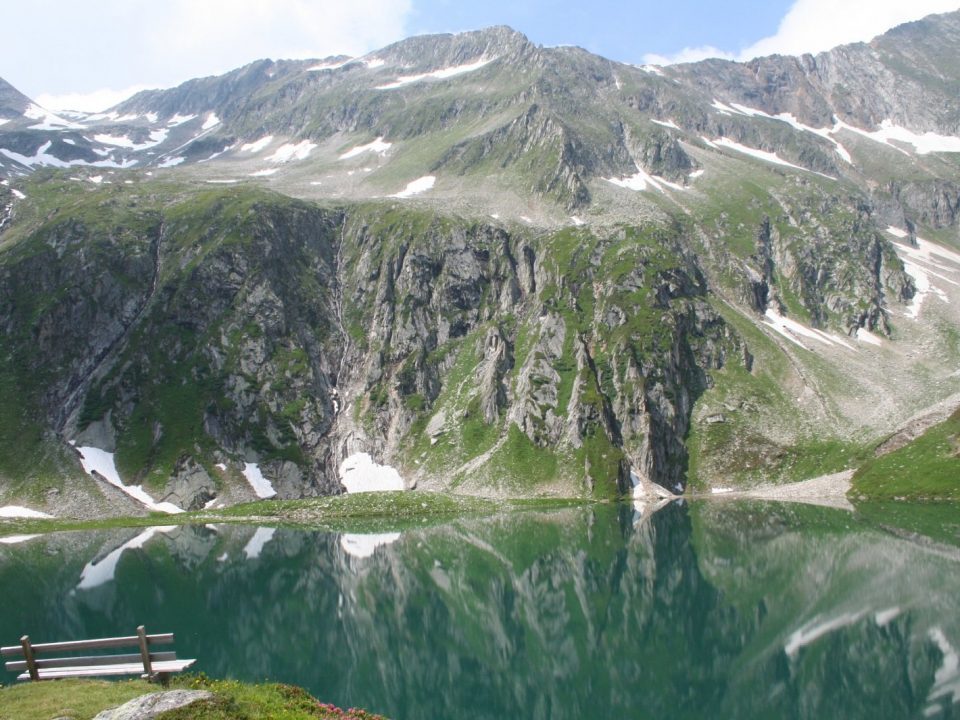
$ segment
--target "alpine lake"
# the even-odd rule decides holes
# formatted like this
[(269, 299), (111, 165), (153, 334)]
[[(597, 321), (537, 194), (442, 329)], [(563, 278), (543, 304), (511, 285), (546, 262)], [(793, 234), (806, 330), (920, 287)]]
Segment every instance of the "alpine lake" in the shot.
[[(299, 684), (327, 703), (365, 708), (397, 720), (456, 718), (845, 718), (953, 718), (960, 713), (960, 527), (941, 518), (960, 518), (957, 507), (903, 508), (899, 528), (876, 522), (860, 511), (733, 499), (672, 502), (658, 509), (625, 503), (593, 505), (546, 511), (518, 511), (439, 524), (347, 532), (224, 524), (54, 533), (0, 544), (0, 642), (13, 645), (25, 633), (35, 642), (130, 634), (141, 623), (151, 632), (175, 632), (178, 656), (197, 658), (195, 669), (211, 676)], [(937, 538), (904, 529), (940, 512)]]

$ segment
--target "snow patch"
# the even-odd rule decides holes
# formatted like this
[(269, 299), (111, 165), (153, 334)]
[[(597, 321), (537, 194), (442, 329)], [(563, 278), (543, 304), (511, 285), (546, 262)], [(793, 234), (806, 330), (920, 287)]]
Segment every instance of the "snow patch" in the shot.
[(706, 171), (702, 169), (698, 169), (688, 174), (688, 178), (695, 179), (701, 177)]
[(91, 446), (84, 446), (75, 448), (80, 453), (83, 469), (93, 477), (94, 471), (101, 477), (151, 510), (174, 514), (185, 512), (172, 503), (166, 502), (158, 503), (140, 486), (129, 486), (124, 484), (116, 469), (114, 454)]
[(272, 168), (268, 169), (265, 169), (249, 173), (249, 177), (264, 177), (273, 175), (277, 172), (277, 168)]
[(485, 59), (483, 58), (475, 62), (457, 66), (444, 68), (426, 73), (399, 77), (392, 83), (378, 86), (374, 89), (383, 90), (394, 89), (424, 80), (429, 79), (445, 79), (451, 77), (478, 70), (493, 61), (496, 58)]
[(811, 348), (803, 343), (800, 338), (811, 339), (828, 346), (839, 345), (851, 350), (855, 350), (855, 348), (838, 335), (830, 334), (807, 326), (790, 318), (783, 316), (772, 308), (768, 308), (765, 313), (764, 324), (802, 348), (810, 350)]
[(21, 200), (26, 199), (26, 195), (14, 188), (11, 188), (11, 192), (16, 198)]
[(338, 159), (343, 160), (355, 157), (365, 152), (374, 152), (383, 155), (387, 152), (393, 143), (385, 142), (383, 137), (379, 136), (373, 141), (365, 145), (357, 146), (340, 155)]
[(427, 191), (433, 188), (436, 180), (436, 176), (425, 176), (409, 182), (404, 190), (389, 196), (395, 198), (407, 198)]
[(142, 143), (134, 143), (128, 136), (114, 136), (106, 134), (98, 134), (94, 135), (94, 140), (102, 144), (125, 148), (137, 152), (142, 151), (157, 146), (166, 140), (169, 131), (165, 128), (154, 131), (150, 133), (150, 140)]
[(21, 535), (12, 535), (0, 537), (0, 544), (4, 544), (8, 545), (17, 544), (28, 541), (41, 536), (37, 534), (23, 534)]
[(832, 143), (837, 154), (848, 164), (853, 164), (852, 158), (849, 153), (840, 142), (833, 138), (832, 134), (838, 131), (839, 126), (835, 124), (833, 128), (816, 128), (803, 124), (791, 113), (780, 113), (776, 115), (771, 115), (761, 110), (752, 108), (731, 102), (730, 106), (723, 106), (734, 113), (752, 117), (759, 117), (782, 122), (788, 124), (797, 130), (818, 135)]
[(167, 127), (175, 127), (190, 121), (198, 117), (198, 116), (194, 114), (186, 115), (181, 115), (178, 113), (173, 116), (167, 121)]
[(736, 110), (729, 106), (716, 99), (715, 98), (710, 106), (720, 113), (726, 115), (731, 115), (738, 114)]
[(608, 182), (623, 188), (635, 191), (643, 191), (649, 188), (657, 190), (662, 193), (666, 192), (663, 187), (667, 187), (682, 191), (686, 189), (681, 185), (669, 181), (661, 177), (650, 175), (637, 165), (636, 167), (637, 171), (634, 175), (628, 177), (614, 178), (603, 178)]
[(24, 112), (23, 115), (29, 119), (40, 120), (41, 122), (35, 125), (31, 125), (29, 129), (38, 130), (82, 129), (83, 126), (65, 119), (35, 104), (30, 104)]
[(916, 153), (920, 155), (941, 152), (948, 152), (953, 153), (960, 152), (960, 137), (941, 135), (930, 132), (919, 134), (905, 128), (894, 125), (890, 119), (881, 122), (880, 129), (873, 131), (867, 131), (838, 121), (833, 131), (847, 130), (877, 142), (887, 145), (907, 154), (903, 149), (893, 144), (895, 142), (912, 145)]
[(354, 61), (352, 57), (342, 61), (330, 63), (320, 63), (306, 69), (307, 72), (316, 72), (328, 70), (334, 70), (342, 67)]
[(401, 533), (393, 533), (367, 534), (343, 534), (340, 540), (341, 546), (346, 553), (354, 557), (363, 558), (367, 558), (371, 557), (377, 547), (391, 544), (401, 538)]
[(257, 153), (263, 150), (272, 142), (274, 138), (271, 134), (263, 137), (258, 140), (241, 146), (239, 151), (244, 152)]
[(655, 65), (643, 65), (637, 67), (644, 72), (655, 75), (660, 76), (665, 76), (661, 68)]
[(244, 547), (242, 552), (248, 560), (255, 559), (259, 557), (265, 545), (272, 540), (276, 532), (276, 528), (259, 527)]
[(865, 328), (859, 328), (856, 333), (856, 340), (875, 346), (882, 346), (883, 342), (881, 337), (871, 332)]
[(242, 473), (253, 489), (258, 498), (263, 499), (274, 497), (276, 493), (272, 485), (263, 475), (258, 465), (254, 463), (245, 463)]
[(573, 224), (578, 227), (586, 224), (582, 219), (576, 216), (570, 216), (570, 219)]
[(361, 452), (351, 455), (342, 462), (339, 469), (340, 480), (348, 493), (401, 491), (405, 489), (405, 482), (397, 470), (391, 466), (376, 464), (368, 453)]
[[(905, 271), (913, 279), (917, 291), (905, 311), (906, 316), (912, 319), (917, 319), (924, 301), (931, 293), (947, 304), (950, 302), (947, 293), (940, 287), (934, 284), (934, 280), (956, 286), (960, 286), (960, 253), (938, 245), (922, 238), (916, 237), (917, 247), (895, 240), (893, 244), (904, 266)], [(886, 230), (889, 234), (899, 239), (905, 239), (907, 235), (906, 231), (890, 226)]]
[(361, 62), (365, 64), (368, 69), (375, 69), (384, 66), (386, 63), (386, 61), (380, 58), (372, 57), (374, 58), (370, 58), (362, 59)]
[(212, 179), (204, 181), (209, 184), (234, 184), (240, 181), (239, 180), (233, 179)]
[(127, 550), (140, 549), (158, 533), (164, 533), (176, 529), (176, 526), (157, 526), (148, 529), (114, 550), (99, 561), (92, 561), (86, 564), (81, 573), (81, 577), (76, 589), (85, 590), (98, 587), (114, 580), (116, 568), (123, 553)]
[(719, 487), (711, 488), (711, 494), (724, 494), (734, 492), (734, 488)]
[[(120, 163), (110, 160), (91, 162), (79, 160), (64, 161), (46, 152), (52, 147), (52, 141), (48, 141), (39, 147), (34, 156), (25, 156), (19, 153), (0, 147), (0, 152), (8, 158), (28, 167), (41, 166), (64, 168), (79, 166), (106, 168), (116, 168), (125, 169), (137, 164), (138, 160), (126, 160)], [(107, 150), (105, 154), (110, 154)]]
[(655, 119), (651, 119), (652, 122), (658, 125), (669, 128), (677, 130), (682, 130), (675, 123), (674, 121), (670, 120), (664, 121)]
[(0, 506), (0, 518), (21, 518), (48, 519), (54, 516), (24, 507), (23, 506)]
[(288, 143), (281, 146), (271, 155), (266, 158), (267, 162), (284, 163), (294, 160), (302, 160), (307, 158), (312, 150), (316, 147), (316, 143), (311, 142), (308, 140), (304, 140), (297, 144)]
[(202, 123), (201, 129), (205, 131), (210, 129), (221, 123), (221, 121), (215, 113), (211, 112), (207, 117), (203, 124)]
[(165, 159), (159, 163), (157, 167), (164, 168), (174, 167), (184, 162), (186, 158), (182, 156), (175, 157), (170, 157)]
[(717, 147), (725, 147), (767, 162), (798, 170), (805, 172), (812, 172), (823, 177), (834, 180), (837, 179), (830, 176), (807, 169), (789, 162), (779, 157), (777, 154), (749, 147), (724, 137), (712, 141), (712, 146)]

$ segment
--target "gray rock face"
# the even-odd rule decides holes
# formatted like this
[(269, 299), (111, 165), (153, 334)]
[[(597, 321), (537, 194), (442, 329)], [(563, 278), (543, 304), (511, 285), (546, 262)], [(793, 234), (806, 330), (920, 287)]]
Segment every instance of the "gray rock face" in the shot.
[(200, 701), (211, 699), (214, 695), (207, 691), (173, 690), (145, 695), (134, 699), (114, 709), (102, 711), (93, 720), (152, 720), (158, 717), (163, 713), (185, 707)]
[(167, 493), (161, 501), (170, 502), (187, 511), (201, 509), (210, 500), (216, 496), (216, 485), (205, 469), (191, 457), (186, 456), (179, 459), (174, 469), (174, 473), (167, 485)]

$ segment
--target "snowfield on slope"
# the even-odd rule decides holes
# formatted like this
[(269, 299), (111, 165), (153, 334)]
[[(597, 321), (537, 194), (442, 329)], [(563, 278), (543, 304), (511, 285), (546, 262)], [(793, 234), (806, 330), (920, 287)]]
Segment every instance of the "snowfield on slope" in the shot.
[(922, 238), (916, 237), (917, 248), (903, 241), (907, 239), (908, 233), (902, 229), (890, 226), (885, 231), (896, 239), (893, 244), (904, 266), (905, 271), (914, 281), (917, 291), (905, 311), (906, 317), (917, 320), (927, 296), (932, 295), (947, 304), (951, 303), (947, 294), (939, 285), (944, 283), (954, 286), (960, 287), (960, 253), (938, 245)]
[(178, 514), (185, 511), (172, 503), (166, 502), (158, 503), (140, 486), (129, 486), (123, 483), (116, 468), (114, 454), (91, 446), (74, 447), (80, 454), (82, 467), (91, 477), (95, 473), (149, 509), (170, 514)]
[(270, 482), (263, 475), (258, 465), (254, 463), (245, 463), (242, 473), (247, 480), (257, 497), (261, 499), (267, 499), (276, 496), (276, 492)]
[(371, 152), (383, 155), (392, 147), (392, 143), (385, 141), (382, 135), (367, 144), (354, 147), (340, 155), (338, 159), (343, 160), (350, 159), (366, 152)]
[(368, 453), (360, 452), (350, 456), (341, 463), (339, 471), (340, 481), (349, 493), (400, 491), (405, 490), (405, 482), (396, 469), (390, 466), (377, 464)]
[(661, 177), (651, 175), (638, 166), (635, 167), (637, 171), (633, 176), (618, 178), (604, 178), (605, 181), (619, 187), (635, 191), (643, 191), (649, 188), (664, 193), (664, 186), (676, 190), (682, 191), (687, 189), (683, 186), (669, 181)]
[(377, 90), (386, 90), (395, 89), (407, 85), (429, 79), (445, 79), (466, 73), (478, 70), (493, 61), (495, 59), (481, 59), (474, 62), (456, 66), (444, 68), (425, 73), (398, 77), (394, 82), (382, 85), (376, 86)]
[(436, 180), (436, 176), (424, 176), (408, 183), (405, 189), (388, 197), (401, 199), (410, 197), (427, 191), (433, 188)]

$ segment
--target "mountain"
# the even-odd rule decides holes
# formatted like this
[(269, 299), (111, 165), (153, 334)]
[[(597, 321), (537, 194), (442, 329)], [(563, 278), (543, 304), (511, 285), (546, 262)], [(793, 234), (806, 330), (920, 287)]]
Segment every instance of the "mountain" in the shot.
[(541, 48), (509, 28), (412, 38), (359, 58), (257, 62), (221, 76), (193, 80), (173, 89), (142, 92), (104, 114), (56, 116), (32, 105), (0, 128), (0, 318), (6, 340), (0, 364), (0, 500), (89, 515), (114, 503), (108, 485), (85, 475), (70, 443), (110, 455), (124, 484), (144, 486), (154, 499), (192, 507), (253, 497), (259, 472), (281, 498), (342, 492), (341, 461), (361, 451), (398, 468), (409, 486), (483, 494), (621, 495), (652, 483), (675, 492), (802, 478), (856, 464), (911, 415), (960, 392), (955, 360), (959, 343), (960, 67), (950, 50), (960, 41), (960, 12), (904, 25), (872, 41), (815, 55), (660, 67), (623, 65), (574, 48)]
[(23, 115), (29, 107), (31, 103), (29, 99), (0, 77), (0, 119), (5, 122)]

